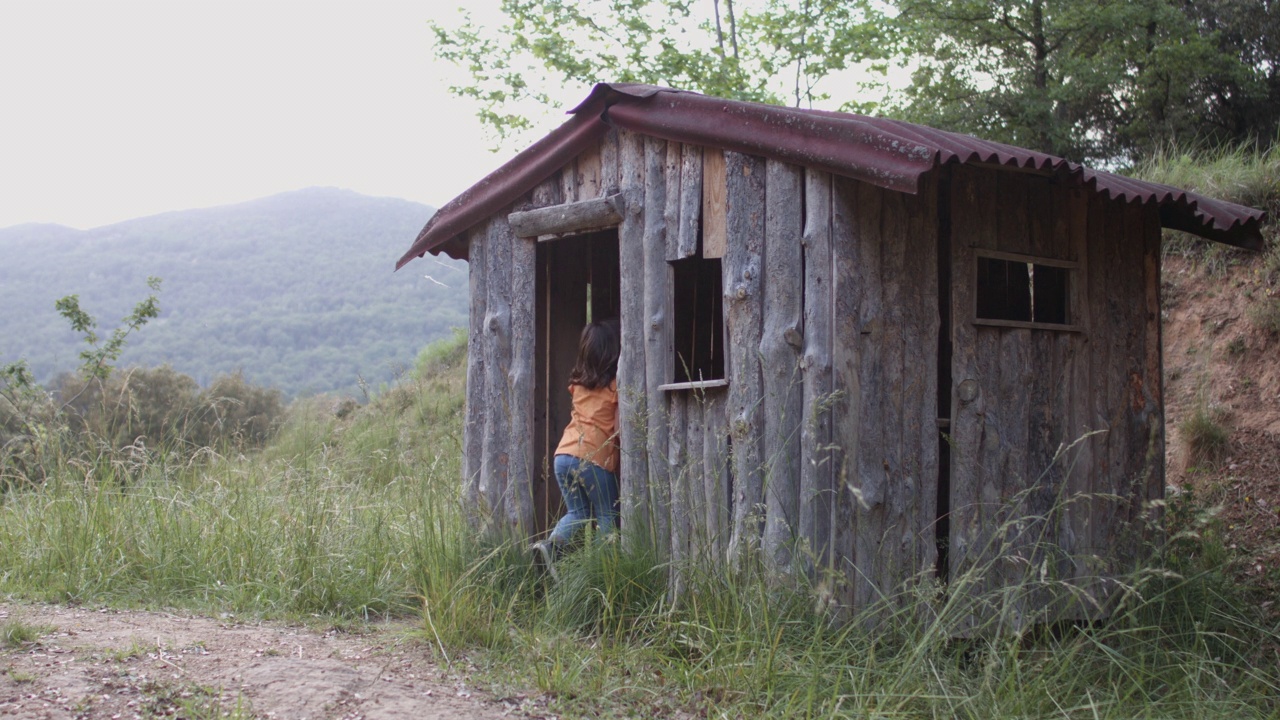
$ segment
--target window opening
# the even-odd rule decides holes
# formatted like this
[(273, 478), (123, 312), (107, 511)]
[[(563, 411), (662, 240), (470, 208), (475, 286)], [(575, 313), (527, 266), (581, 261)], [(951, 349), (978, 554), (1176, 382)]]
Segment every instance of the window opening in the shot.
[(711, 259), (694, 257), (672, 261), (674, 294), (673, 299), (673, 341), (675, 355), (673, 383), (700, 382), (725, 379), (723, 307), (721, 272), (721, 261), (717, 258)]
[(1069, 268), (1060, 266), (1028, 261), (979, 256), (977, 260), (977, 319), (1024, 322), (1055, 325), (1069, 325)]

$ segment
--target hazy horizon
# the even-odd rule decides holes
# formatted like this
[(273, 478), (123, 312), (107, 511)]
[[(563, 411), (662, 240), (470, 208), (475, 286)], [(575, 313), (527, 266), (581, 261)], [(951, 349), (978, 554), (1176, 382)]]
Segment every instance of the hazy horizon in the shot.
[[(10, 110), (0, 122), (0, 227), (51, 223), (84, 230), (159, 213), (231, 204), (310, 187), (339, 187), (374, 197), (394, 197), (439, 207), (502, 163), (508, 154), (493, 155), (471, 102), (450, 96), (446, 85), (467, 80), (464, 73), (433, 58), (428, 18), (450, 22), (462, 3), (426, 4), (397, 0), (294, 2), (192, 4), (145, 0), (100, 3), (78, 0), (0, 3), (0, 65), (0, 97)], [(476, 17), (496, 16), (497, 0), (467, 2)]]

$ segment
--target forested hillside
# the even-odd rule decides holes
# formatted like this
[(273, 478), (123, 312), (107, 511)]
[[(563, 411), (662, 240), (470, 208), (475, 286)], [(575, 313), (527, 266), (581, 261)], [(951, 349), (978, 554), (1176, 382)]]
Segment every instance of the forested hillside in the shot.
[(0, 230), (0, 363), (24, 357), (41, 382), (76, 366), (80, 340), (53, 308), (57, 298), (74, 293), (103, 328), (112, 329), (148, 291), (146, 277), (162, 277), (161, 316), (129, 341), (121, 364), (157, 365), (166, 363), (206, 384), (218, 375), (241, 370), (249, 381), (279, 388), (289, 395), (334, 391), (358, 393), (361, 381), (377, 386), (411, 364), (420, 347), (465, 324), (467, 297), (464, 262), (429, 260), (393, 274), (394, 263), (433, 211), (431, 207), (398, 199), (369, 197), (336, 188), (311, 188), (229, 206), (167, 213), (84, 231), (53, 225), (24, 225)]

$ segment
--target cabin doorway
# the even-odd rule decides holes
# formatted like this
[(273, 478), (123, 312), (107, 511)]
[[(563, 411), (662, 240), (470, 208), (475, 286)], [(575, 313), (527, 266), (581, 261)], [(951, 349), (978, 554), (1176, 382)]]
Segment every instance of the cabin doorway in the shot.
[(580, 332), (587, 322), (620, 315), (620, 294), (618, 233), (617, 228), (537, 243), (537, 271), (535, 425), (533, 494), (535, 530), (543, 534), (557, 521), (562, 511), (560, 493), (551, 468), (554, 451), (570, 418), (571, 400), (566, 390), (570, 372), (576, 359)]

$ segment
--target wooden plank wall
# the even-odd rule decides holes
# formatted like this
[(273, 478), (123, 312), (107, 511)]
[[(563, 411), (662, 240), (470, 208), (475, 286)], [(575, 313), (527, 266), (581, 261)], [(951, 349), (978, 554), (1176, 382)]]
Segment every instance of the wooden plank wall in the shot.
[[(975, 606), (970, 627), (996, 618), (1014, 628), (1049, 619), (1097, 614), (1087, 603), (1066, 607), (1050, 598), (1042, 578), (1073, 581), (1103, 605), (1111, 587), (1108, 577), (1138, 549), (1125, 538), (1141, 536), (1140, 518), (1145, 501), (1159, 497), (1163, 487), (1163, 424), (1160, 391), (1159, 298), (1159, 220), (1153, 209), (1112, 202), (1078, 188), (1064, 188), (1046, 178), (957, 165), (953, 171), (953, 385), (950, 579), (954, 590), (1002, 600), (992, 607)], [(1071, 323), (1078, 331), (974, 325), (975, 248), (1078, 262), (1070, 277)], [(1020, 586), (1027, 592), (995, 593), (996, 589)]]
[(844, 607), (865, 608), (898, 592), (909, 579), (932, 569), (935, 560), (936, 487), (939, 443), (936, 425), (937, 341), (936, 196), (933, 176), (927, 176), (918, 195), (910, 196), (839, 178), (834, 183), (832, 221), (834, 320), (832, 327), (833, 449), (836, 474), (831, 540), (836, 568), (848, 581), (838, 597)]

